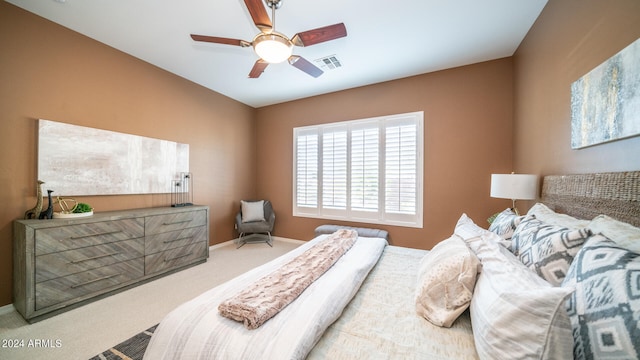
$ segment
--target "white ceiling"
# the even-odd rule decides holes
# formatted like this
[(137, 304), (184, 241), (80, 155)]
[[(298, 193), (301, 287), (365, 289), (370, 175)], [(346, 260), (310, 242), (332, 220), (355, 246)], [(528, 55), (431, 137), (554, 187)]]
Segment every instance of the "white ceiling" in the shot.
[(311, 61), (335, 54), (343, 66), (314, 78), (286, 63), (269, 65), (259, 79), (248, 79), (248, 74), (257, 58), (252, 48), (194, 42), (189, 34), (211, 35), (251, 41), (259, 31), (254, 25), (243, 0), (5, 0), (15, 5), (210, 89), (253, 107), (259, 107), (340, 90), (511, 56), (541, 12), (548, 0), (326, 0), (322, 1), (284, 0), (281, 8), (276, 11), (276, 30), (290, 37), (299, 32), (343, 22), (347, 29), (347, 37), (307, 47), (294, 47), (294, 53)]

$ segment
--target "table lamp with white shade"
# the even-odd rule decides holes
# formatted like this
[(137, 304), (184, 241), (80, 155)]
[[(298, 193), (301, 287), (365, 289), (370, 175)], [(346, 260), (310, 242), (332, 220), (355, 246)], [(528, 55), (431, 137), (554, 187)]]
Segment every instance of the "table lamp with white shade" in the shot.
[(513, 174), (492, 174), (491, 179), (491, 189), (490, 196), (494, 198), (503, 198), (512, 200), (512, 208), (517, 215), (520, 215), (515, 205), (515, 200), (531, 200), (536, 199), (537, 193), (537, 175), (529, 174)]

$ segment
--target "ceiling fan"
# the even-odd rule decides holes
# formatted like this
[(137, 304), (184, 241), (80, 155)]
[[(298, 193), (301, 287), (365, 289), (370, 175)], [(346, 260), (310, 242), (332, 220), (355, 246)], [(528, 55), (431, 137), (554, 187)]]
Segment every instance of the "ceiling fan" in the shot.
[(253, 47), (255, 52), (260, 58), (255, 63), (248, 78), (258, 78), (270, 63), (279, 63), (287, 60), (291, 65), (316, 78), (323, 74), (323, 71), (301, 56), (292, 55), (293, 46), (305, 47), (347, 36), (345, 24), (340, 23), (297, 33), (290, 39), (284, 35), (275, 31), (275, 10), (281, 7), (283, 0), (264, 0), (265, 4), (272, 9), (272, 21), (268, 15), (266, 9), (263, 5), (261, 0), (244, 0), (245, 3), (255, 25), (261, 32), (250, 42), (243, 40), (219, 37), (191, 34), (191, 38), (196, 41), (233, 45), (244, 47)]

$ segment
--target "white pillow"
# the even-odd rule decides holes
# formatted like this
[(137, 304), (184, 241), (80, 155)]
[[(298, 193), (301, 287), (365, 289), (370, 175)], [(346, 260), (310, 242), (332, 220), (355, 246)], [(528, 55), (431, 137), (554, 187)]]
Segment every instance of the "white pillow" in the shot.
[(464, 214), (458, 223), (455, 231), (477, 255), (482, 264), (482, 271), (478, 277), (470, 306), (473, 333), (477, 352), (481, 359), (571, 359), (573, 354), (573, 339), (571, 325), (565, 306), (565, 299), (573, 292), (572, 288), (554, 287), (525, 266), (506, 249), (498, 244), (499, 236), (472, 223)]
[(587, 227), (590, 221), (591, 220), (586, 220), (578, 219), (569, 215), (557, 213), (545, 205), (541, 203), (536, 203), (527, 213), (527, 215), (534, 215), (537, 219), (552, 225), (556, 225), (566, 227), (571, 229), (575, 229)]
[(416, 313), (435, 325), (450, 328), (454, 322), (470, 305), (477, 274), (480, 269), (480, 263), (478, 259), (461, 238), (454, 236), (440, 242), (423, 257), (418, 273), (418, 281), (416, 291)]
[(599, 233), (612, 240), (622, 247), (640, 254), (640, 228), (635, 227), (630, 224), (616, 220), (606, 215), (599, 215), (592, 220), (588, 226), (595, 235)]
[(250, 201), (252, 202), (241, 200), (241, 205), (242, 223), (248, 222), (265, 221), (264, 212), (264, 200), (256, 201)]

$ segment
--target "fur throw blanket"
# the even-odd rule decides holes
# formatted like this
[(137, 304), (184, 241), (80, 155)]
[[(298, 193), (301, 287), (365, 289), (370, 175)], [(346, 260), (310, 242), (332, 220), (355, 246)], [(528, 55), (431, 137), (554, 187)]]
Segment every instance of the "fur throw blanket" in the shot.
[(245, 327), (249, 329), (255, 329), (271, 318), (293, 301), (311, 284), (321, 276), (353, 246), (358, 236), (356, 231), (352, 230), (340, 229), (267, 276), (261, 278), (236, 295), (222, 302), (218, 307), (219, 313), (228, 318), (244, 323)]

